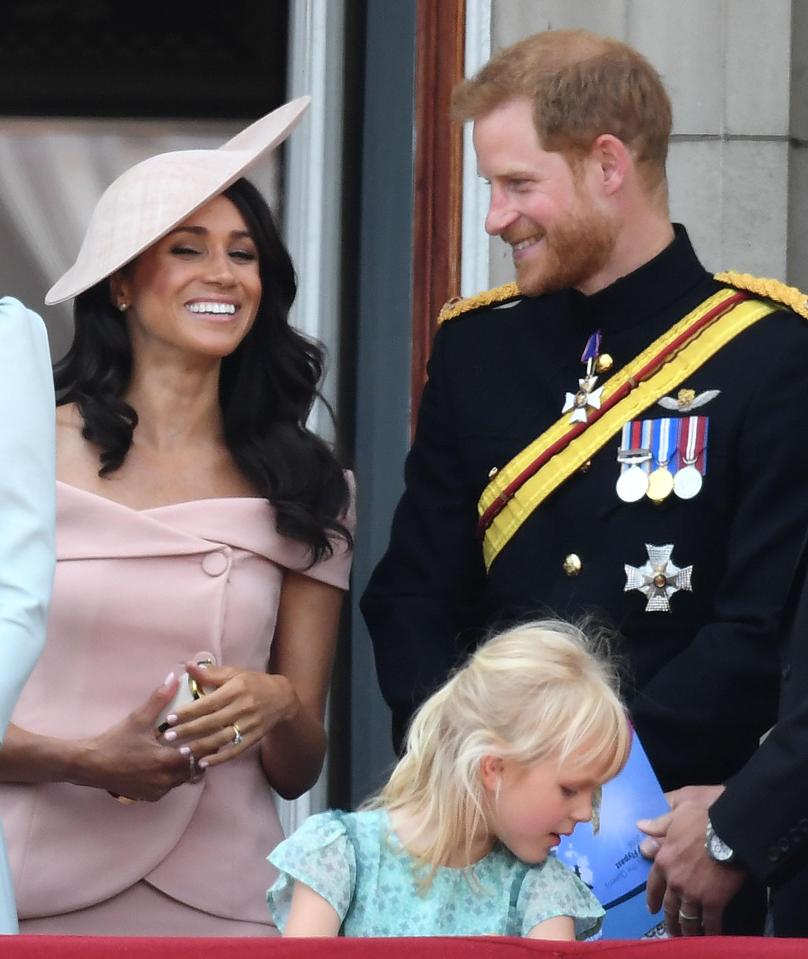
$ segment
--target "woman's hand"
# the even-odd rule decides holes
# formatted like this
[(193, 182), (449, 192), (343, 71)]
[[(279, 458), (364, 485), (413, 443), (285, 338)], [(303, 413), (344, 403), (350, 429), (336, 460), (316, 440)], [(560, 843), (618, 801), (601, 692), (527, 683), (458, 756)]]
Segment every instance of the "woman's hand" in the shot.
[(269, 784), (285, 799), (296, 798), (315, 783), (321, 771), (327, 741), (323, 721), (343, 594), (338, 588), (287, 569), (284, 574), (275, 631), (272, 638), (268, 673), (233, 667), (206, 667), (190, 662), (186, 667), (190, 676), (210, 691), (194, 702), (180, 708), (168, 721), (171, 727), (164, 737), (169, 743), (189, 745), (200, 769), (225, 763), (260, 743), (260, 761)]
[(190, 676), (210, 691), (194, 702), (183, 707), (167, 718), (171, 728), (163, 735), (166, 740), (173, 743), (187, 742), (191, 749), (201, 769), (227, 762), (262, 740), (265, 735), (277, 725), (296, 718), (300, 703), (290, 683), (284, 675), (270, 674), (231, 667), (204, 667), (189, 662), (186, 667)]
[(159, 743), (155, 729), (156, 721), (162, 709), (171, 701), (177, 690), (177, 679), (172, 673), (163, 685), (156, 690), (143, 705), (134, 710), (119, 723), (99, 735), (77, 742), (75, 772), (70, 778), (72, 782), (106, 789), (114, 794), (138, 800), (157, 801), (173, 788), (192, 779), (197, 773), (189, 747), (181, 749)]

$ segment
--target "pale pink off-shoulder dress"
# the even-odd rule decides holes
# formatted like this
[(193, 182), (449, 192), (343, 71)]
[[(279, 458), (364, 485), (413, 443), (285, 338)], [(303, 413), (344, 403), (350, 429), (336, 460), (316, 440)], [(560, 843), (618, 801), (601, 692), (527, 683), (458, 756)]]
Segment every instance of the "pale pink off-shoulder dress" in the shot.
[[(206, 499), (139, 511), (59, 482), (57, 492), (57, 566), (46, 648), (13, 713), (12, 722), (39, 734), (68, 738), (91, 736), (108, 728), (145, 700), (168, 672), (203, 650), (212, 652), (219, 664), (266, 670), (285, 570), (292, 569), (339, 588), (347, 588), (351, 553), (338, 543), (332, 557), (306, 570), (306, 548), (276, 533), (274, 511), (264, 498)], [(59, 783), (0, 785), (0, 813), (5, 824), (22, 932), (119, 933), (207, 935), (274, 934), (264, 897), (275, 876), (265, 857), (283, 836), (270, 792), (255, 747), (229, 763), (208, 770), (199, 783), (180, 785), (156, 803), (119, 804), (104, 790)]]

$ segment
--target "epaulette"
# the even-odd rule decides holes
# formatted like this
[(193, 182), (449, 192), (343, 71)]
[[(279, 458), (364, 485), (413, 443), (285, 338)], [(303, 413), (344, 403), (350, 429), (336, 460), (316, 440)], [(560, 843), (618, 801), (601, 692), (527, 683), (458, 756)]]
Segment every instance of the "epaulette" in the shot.
[(737, 289), (751, 292), (760, 297), (782, 304), (803, 317), (808, 319), (808, 296), (796, 287), (789, 286), (775, 279), (755, 277), (749, 274), (729, 271), (715, 274), (714, 278), (719, 282), (724, 283)]
[(469, 297), (454, 299), (445, 304), (438, 315), (438, 325), (448, 320), (453, 319), (466, 313), (477, 309), (498, 304), (522, 296), (516, 283), (511, 282)]

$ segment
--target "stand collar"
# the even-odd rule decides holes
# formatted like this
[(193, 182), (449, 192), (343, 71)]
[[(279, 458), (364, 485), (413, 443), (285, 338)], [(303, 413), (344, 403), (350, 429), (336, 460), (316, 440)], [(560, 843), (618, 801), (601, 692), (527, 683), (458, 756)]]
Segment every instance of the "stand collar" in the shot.
[(603, 289), (589, 296), (574, 290), (568, 291), (570, 309), (576, 322), (588, 331), (596, 327), (604, 332), (614, 332), (635, 326), (660, 313), (709, 276), (696, 256), (684, 226), (674, 223), (675, 238), (665, 249), (647, 263)]

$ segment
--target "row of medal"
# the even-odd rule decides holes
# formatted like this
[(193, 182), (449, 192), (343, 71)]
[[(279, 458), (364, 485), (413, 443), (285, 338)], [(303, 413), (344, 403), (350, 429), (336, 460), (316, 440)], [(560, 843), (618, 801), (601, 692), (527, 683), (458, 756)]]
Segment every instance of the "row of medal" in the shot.
[(707, 447), (709, 420), (706, 416), (685, 417), (630, 421), (623, 426), (617, 460), (622, 466), (616, 485), (618, 498), (627, 503), (636, 502), (646, 497), (656, 503), (661, 503), (672, 493), (682, 500), (693, 499), (701, 489), (707, 466)]

